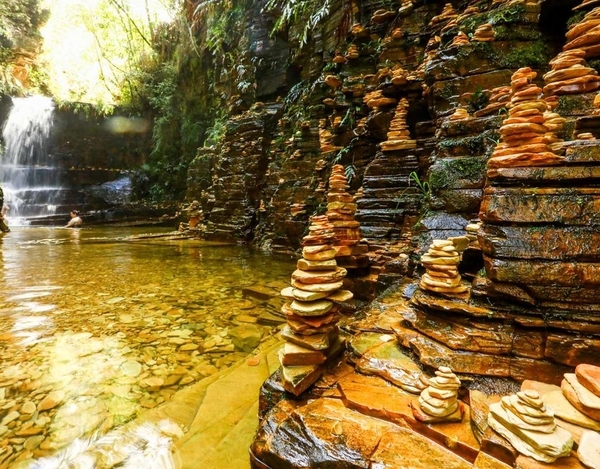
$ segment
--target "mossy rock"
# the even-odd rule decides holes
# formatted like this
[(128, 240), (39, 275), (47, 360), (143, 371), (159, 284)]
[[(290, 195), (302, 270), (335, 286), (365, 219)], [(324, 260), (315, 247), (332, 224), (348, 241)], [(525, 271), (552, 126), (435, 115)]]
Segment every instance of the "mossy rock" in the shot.
[(585, 93), (587, 94), (567, 95), (559, 96), (558, 105), (554, 111), (564, 117), (571, 116), (578, 116), (590, 114), (593, 109), (593, 103), (596, 93)]
[(486, 158), (481, 156), (475, 156), (473, 157), (449, 158), (437, 162), (430, 168), (429, 179), (429, 183), (432, 193), (438, 193), (445, 189), (483, 188), (486, 172)]

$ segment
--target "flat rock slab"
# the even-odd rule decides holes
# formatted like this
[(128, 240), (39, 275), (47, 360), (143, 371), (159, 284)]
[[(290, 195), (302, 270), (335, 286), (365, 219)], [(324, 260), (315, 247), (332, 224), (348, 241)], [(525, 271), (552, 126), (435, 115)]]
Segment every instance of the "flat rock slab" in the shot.
[[(302, 407), (292, 408), (283, 403), (274, 409), (260, 428), (250, 449), (254, 458), (270, 468), (289, 469), (300, 467), (321, 468), (342, 467), (367, 469), (374, 467), (425, 469), (440, 467), (447, 469), (472, 469), (472, 464), (426, 438), (407, 428), (402, 428), (392, 423), (362, 415), (356, 411), (346, 408), (342, 402), (336, 399), (317, 399)], [(253, 467), (261, 467), (255, 463)]]
[(337, 382), (342, 396), (342, 400), (347, 407), (358, 411), (363, 414), (393, 422), (401, 426), (410, 428), (414, 431), (449, 449), (463, 458), (472, 462), (477, 456), (479, 445), (470, 427), (470, 411), (467, 405), (463, 405), (465, 416), (461, 422), (450, 422), (434, 425), (427, 425), (415, 419), (413, 415), (412, 404), (417, 402), (418, 396), (410, 394), (396, 387), (377, 377), (369, 377), (357, 374), (349, 374)]

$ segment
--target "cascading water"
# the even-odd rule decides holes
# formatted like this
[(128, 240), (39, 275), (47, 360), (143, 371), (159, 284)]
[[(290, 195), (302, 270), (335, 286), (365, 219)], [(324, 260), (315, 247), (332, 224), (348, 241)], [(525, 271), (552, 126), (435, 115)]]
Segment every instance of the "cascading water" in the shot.
[(2, 134), (5, 148), (0, 160), (0, 183), (5, 193), (5, 202), (9, 207), (9, 219), (13, 220), (21, 218), (53, 215), (56, 209), (55, 200), (61, 189), (61, 170), (53, 164), (52, 157), (48, 152), (50, 134), (53, 122), (54, 104), (50, 98), (37, 96), (22, 98), (12, 98), (13, 105), (4, 126)]

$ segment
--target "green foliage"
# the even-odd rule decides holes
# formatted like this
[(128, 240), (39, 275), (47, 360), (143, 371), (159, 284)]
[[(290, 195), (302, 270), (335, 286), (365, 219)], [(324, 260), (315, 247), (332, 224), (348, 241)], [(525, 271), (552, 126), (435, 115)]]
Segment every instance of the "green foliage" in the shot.
[(484, 91), (482, 87), (479, 84), (475, 92), (474, 91), (466, 101), (470, 112), (472, 113), (484, 108), (488, 105), (489, 101), (489, 94)]
[(431, 195), (431, 190), (429, 182), (421, 180), (417, 172), (414, 171), (409, 174), (409, 186), (411, 181), (414, 183), (419, 191), (422, 198), (424, 202), (429, 202)]
[(585, 9), (581, 9), (583, 10), (579, 11), (569, 18), (567, 22), (567, 29), (568, 29), (582, 21), (587, 12)]
[(299, 29), (299, 43), (301, 48), (307, 44), (310, 32), (320, 24), (325, 18), (329, 16), (331, 7), (331, 0), (269, 0), (264, 9), (265, 12), (276, 13), (278, 17), (272, 30), (272, 34), (284, 32), (291, 27), (295, 27)]
[(47, 10), (42, 9), (40, 0), (0, 0), (0, 94), (21, 95), (31, 91), (44, 92), (46, 87), (46, 75), (36, 62), (32, 62), (27, 65), (28, 83), (21, 83), (15, 76), (15, 71), (17, 59), (23, 60), (28, 54), (23, 54), (23, 51), (34, 54), (41, 40), (39, 29), (47, 19)]
[(511, 69), (516, 69), (526, 66), (536, 67), (543, 66), (547, 66), (549, 60), (553, 57), (554, 51), (552, 45), (543, 40), (528, 42), (517, 47), (512, 48), (507, 52), (500, 52), (489, 42), (478, 42), (472, 43), (475, 51), (481, 54), (481, 55), (500, 68)]

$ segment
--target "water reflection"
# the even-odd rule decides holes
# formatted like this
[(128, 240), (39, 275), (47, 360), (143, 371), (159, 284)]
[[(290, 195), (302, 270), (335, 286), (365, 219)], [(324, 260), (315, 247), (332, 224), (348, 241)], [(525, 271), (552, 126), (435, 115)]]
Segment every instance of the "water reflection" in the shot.
[[(242, 325), (249, 325), (265, 337), (275, 333), (274, 326), (256, 323), (265, 312), (277, 313), (280, 305), (279, 290), (288, 283), (293, 264), (292, 259), (277, 259), (236, 246), (210, 246), (194, 240), (173, 241), (151, 238), (131, 240), (130, 236), (145, 230), (110, 229), (106, 228), (73, 230), (40, 228), (16, 228), (0, 240), (0, 257), (3, 267), (0, 278), (0, 351), (3, 365), (0, 372), (0, 439), (11, 442), (7, 451), (0, 453), (0, 466), (17, 458), (28, 460), (51, 454), (78, 438), (98, 431), (102, 433), (170, 399), (179, 388), (197, 381), (242, 358), (246, 354), (235, 350), (231, 335)], [(254, 285), (273, 291), (273, 299), (256, 300), (244, 294), (243, 289)]]

